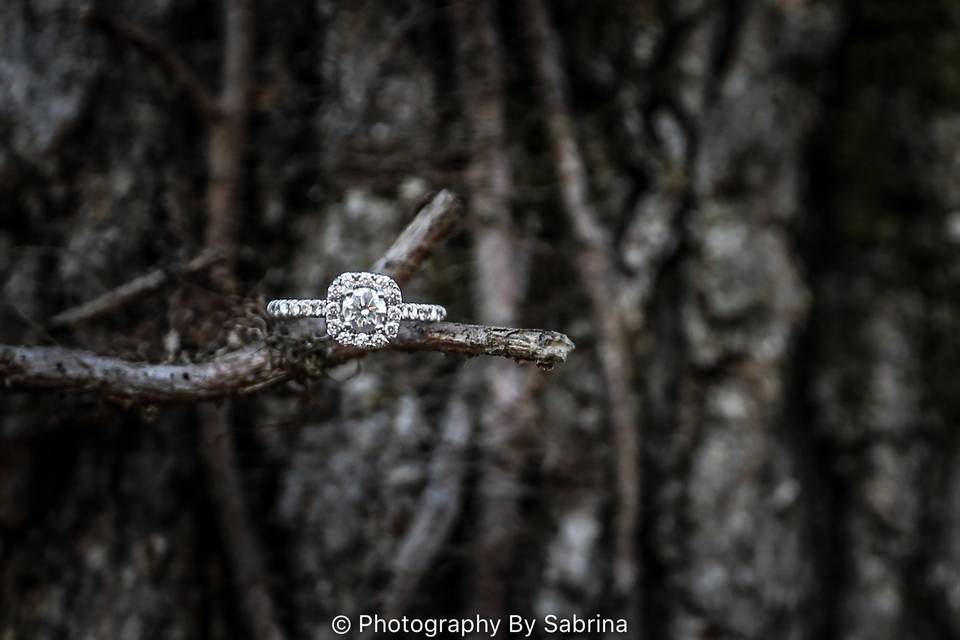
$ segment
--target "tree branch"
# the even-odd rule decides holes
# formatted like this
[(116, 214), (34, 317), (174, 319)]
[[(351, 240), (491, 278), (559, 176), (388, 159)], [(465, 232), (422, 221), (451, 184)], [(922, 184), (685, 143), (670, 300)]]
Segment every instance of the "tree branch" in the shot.
[(453, 323), (411, 323), (401, 329), (400, 333), (389, 349), (402, 352), (434, 351), (472, 356), (500, 356), (520, 362), (532, 362), (543, 368), (548, 369), (563, 363), (574, 348), (573, 342), (563, 333), (538, 329), (524, 329)]
[(65, 310), (50, 319), (49, 326), (68, 326), (91, 320), (129, 304), (142, 296), (158, 290), (175, 275), (196, 273), (209, 267), (222, 257), (215, 252), (204, 252), (187, 263), (170, 268), (157, 268), (78, 306)]
[(436, 246), (449, 236), (456, 226), (459, 218), (461, 206), (458, 198), (451, 192), (445, 189), (440, 191), (429, 200), (381, 258), (371, 267), (371, 271), (389, 275), (402, 287), (420, 267)]
[(245, 154), (247, 150), (248, 124), (252, 98), (254, 31), (253, 0), (226, 0), (224, 4), (224, 32), (222, 86), (218, 102), (222, 117), (210, 123), (207, 156), (208, 171), (206, 200), (207, 212), (204, 243), (207, 249), (219, 251), (224, 255), (224, 261), (214, 267), (212, 274), (214, 281), (227, 291), (236, 290), (236, 280), (234, 271), (242, 203), (240, 198)]
[[(248, 137), (248, 124), (252, 99), (254, 38), (253, 0), (223, 0), (224, 20), (221, 91), (217, 103), (222, 117), (208, 121), (205, 249), (225, 257), (211, 269), (211, 277), (224, 291), (233, 292), (238, 288), (235, 267), (242, 208), (241, 188)], [(256, 640), (282, 640), (284, 635), (277, 621), (274, 604), (267, 587), (264, 554), (247, 509), (232, 436), (231, 403), (218, 407), (200, 406), (198, 413), (201, 425), (200, 452), (206, 468), (211, 495), (225, 545), (226, 556), (233, 571), (234, 582), (252, 637)]]
[(102, 31), (120, 43), (130, 46), (154, 64), (174, 82), (187, 96), (193, 105), (208, 122), (219, 118), (220, 110), (216, 100), (204, 86), (189, 66), (176, 52), (172, 47), (138, 26), (120, 18), (103, 15), (91, 5), (81, 8), (80, 15), (83, 20)]
[(236, 455), (232, 440), (231, 427), (230, 402), (220, 406), (207, 405), (199, 407), (199, 415), (203, 426), (200, 452), (206, 468), (212, 501), (215, 506), (235, 582), (251, 628), (251, 637), (257, 640), (283, 640), (284, 636), (276, 622), (273, 603), (266, 585), (266, 570), (260, 543), (250, 520), (240, 474), (237, 470)]
[(442, 420), (441, 433), (432, 455), (427, 483), (419, 500), (414, 518), (403, 539), (398, 546), (393, 564), (393, 575), (385, 593), (383, 604), (383, 614), (388, 617), (399, 617), (406, 611), (422, 581), (450, 535), (461, 509), (464, 482), (467, 472), (467, 456), (474, 427), (474, 422), (465, 396), (466, 386), (465, 377), (460, 375)]
[[(305, 338), (285, 343), (283, 350), (260, 342), (195, 364), (180, 365), (141, 363), (79, 349), (49, 346), (32, 347), (0, 345), (0, 382), (9, 390), (42, 389), (94, 393), (106, 399), (127, 404), (138, 402), (193, 402), (247, 394), (304, 374), (305, 369), (314, 370), (366, 356), (367, 352), (339, 346), (313, 347), (311, 340)], [(387, 350), (403, 352), (435, 352), (506, 357), (521, 362), (533, 362), (546, 369), (564, 362), (575, 345), (562, 333), (532, 329), (515, 329), (453, 323), (408, 323), (401, 327), (400, 334)], [(306, 354), (293, 361), (288, 353), (301, 351)]]
[(248, 393), (286, 378), (287, 371), (270, 366), (270, 351), (262, 345), (241, 349), (197, 364), (175, 365), (133, 362), (115, 357), (99, 355), (85, 350), (51, 346), (20, 347), (3, 345), (0, 349), (0, 377), (7, 389), (43, 389), (94, 393), (108, 400), (129, 404), (136, 402), (174, 402), (207, 400)]
[(636, 548), (640, 516), (640, 427), (632, 388), (633, 376), (629, 342), (623, 320), (619, 314), (611, 311), (611, 301), (615, 300), (617, 273), (611, 258), (612, 247), (605, 229), (588, 201), (589, 185), (585, 166), (576, 137), (572, 115), (568, 104), (558, 39), (542, 0), (525, 0), (526, 25), (532, 45), (534, 64), (540, 83), (555, 171), (559, 180), (561, 200), (579, 246), (576, 260), (582, 287), (589, 300), (598, 342), (597, 349), (606, 388), (607, 400), (616, 448), (618, 500), (615, 519), (615, 588), (622, 596), (633, 594), (637, 577)]
[[(496, 27), (495, 2), (491, 0), (454, 0), (449, 6), (456, 52), (458, 83), (463, 114), (470, 136), (470, 160), (466, 173), (469, 190), (469, 227), (473, 240), (476, 307), (483, 323), (514, 324), (519, 317), (526, 277), (519, 265), (518, 236), (510, 210), (513, 178), (508, 147), (500, 38)], [(530, 449), (522, 443), (532, 422), (533, 409), (529, 398), (530, 374), (501, 362), (490, 362), (484, 371), (486, 400), (480, 408), (481, 434), (479, 444), (481, 462), (477, 483), (478, 527), (471, 543), (474, 562), (467, 588), (466, 610), (495, 618), (503, 615), (522, 524), (521, 491), (523, 470), (527, 468)]]

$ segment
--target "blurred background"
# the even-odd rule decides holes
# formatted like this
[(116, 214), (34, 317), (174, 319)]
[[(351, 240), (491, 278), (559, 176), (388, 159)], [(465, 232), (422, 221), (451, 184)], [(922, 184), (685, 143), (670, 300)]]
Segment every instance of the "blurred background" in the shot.
[[(335, 614), (601, 616), (629, 620), (627, 634), (585, 632), (580, 637), (926, 639), (960, 637), (960, 401), (956, 383), (960, 353), (960, 6), (950, 0), (655, 0), (609, 1), (251, 0), (105, 0), (82, 12), (69, 0), (2, 0), (0, 13), (0, 343), (79, 347), (136, 361), (192, 362), (265, 335), (264, 299), (321, 295), (338, 272), (365, 268), (381, 255), (433, 191), (447, 187), (464, 199), (463, 224), (404, 289), (405, 299), (444, 303), (451, 320), (541, 328), (568, 333), (578, 349), (554, 371), (487, 358), (384, 352), (215, 406), (104, 403), (97, 395), (6, 391), (0, 401), (0, 638), (329, 638)], [(51, 325), (53, 316), (160, 267), (171, 274), (154, 292), (97, 318)], [(227, 249), (226, 264), (193, 270), (182, 267), (208, 247)], [(225, 427), (212, 448), (209, 424)]]

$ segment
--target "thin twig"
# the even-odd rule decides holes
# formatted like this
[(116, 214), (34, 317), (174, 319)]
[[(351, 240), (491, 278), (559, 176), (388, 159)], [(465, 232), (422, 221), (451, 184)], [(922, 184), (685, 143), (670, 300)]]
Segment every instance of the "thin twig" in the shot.
[(611, 261), (612, 249), (606, 231), (588, 201), (588, 179), (576, 136), (568, 103), (559, 47), (556, 35), (542, 0), (525, 0), (526, 23), (532, 43), (534, 63), (541, 87), (554, 165), (560, 187), (562, 204), (579, 245), (576, 259), (583, 289), (589, 300), (598, 342), (598, 352), (606, 388), (608, 406), (615, 439), (618, 497), (615, 521), (615, 588), (621, 595), (631, 594), (637, 579), (636, 548), (640, 517), (640, 428), (632, 389), (633, 373), (629, 342), (622, 319), (614, 310), (617, 274)]
[(80, 14), (82, 19), (104, 32), (117, 41), (133, 48), (159, 68), (187, 95), (193, 105), (207, 121), (215, 120), (220, 114), (216, 100), (207, 90), (189, 66), (170, 45), (162, 41), (142, 28), (121, 18), (104, 15), (92, 6), (82, 7)]
[(234, 270), (237, 250), (238, 227), (241, 219), (241, 189), (245, 154), (247, 150), (248, 124), (252, 99), (252, 89), (254, 31), (253, 0), (225, 0), (224, 20), (223, 82), (218, 102), (222, 117), (210, 123), (207, 158), (208, 164), (207, 189), (207, 221), (204, 240), (206, 248), (216, 250), (224, 254), (224, 260), (212, 270), (213, 279), (226, 291), (236, 290)]
[(536, 329), (523, 329), (452, 323), (413, 323), (402, 327), (397, 339), (389, 346), (391, 350), (404, 352), (427, 351), (438, 351), (450, 354), (499, 356), (519, 361), (532, 362), (545, 369), (564, 362), (574, 347), (573, 342), (564, 334), (552, 331)]
[(276, 619), (274, 604), (267, 585), (263, 552), (245, 503), (241, 478), (235, 462), (236, 456), (232, 434), (232, 404), (228, 402), (218, 407), (200, 406), (197, 413), (200, 423), (200, 454), (207, 471), (209, 490), (222, 535), (234, 582), (252, 638), (256, 640), (282, 640), (284, 635)]
[(371, 266), (371, 271), (389, 275), (402, 287), (420, 267), (435, 247), (448, 237), (456, 226), (460, 213), (460, 202), (454, 194), (447, 190), (441, 190), (424, 205), (412, 222), (408, 225), (382, 257)]
[(472, 2), (457, 0), (450, 5), (454, 36), (461, 103), (470, 136), (470, 161), (467, 170), (467, 180), (469, 187), (469, 224), (475, 243), (475, 265), (478, 288), (477, 303), (482, 321), (488, 323), (516, 323), (523, 287), (517, 273), (518, 263), (515, 231), (511, 214), (512, 169), (507, 148), (505, 104), (503, 93), (502, 58), (491, 0)]
[(399, 617), (406, 611), (424, 577), (437, 558), (438, 552), (448, 540), (461, 509), (464, 479), (467, 473), (467, 454), (474, 427), (473, 418), (465, 396), (466, 379), (462, 376), (457, 382), (442, 421), (442, 429), (431, 459), (427, 484), (419, 500), (413, 521), (398, 547), (393, 565), (393, 576), (384, 596), (383, 613), (384, 617)]
[(251, 625), (251, 636), (257, 640), (280, 640), (284, 637), (275, 620), (274, 606), (265, 582), (267, 573), (260, 545), (249, 517), (240, 476), (236, 469), (236, 455), (232, 442), (230, 404), (220, 406), (205, 405), (200, 407), (199, 414), (203, 427), (200, 451), (208, 474), (208, 485), (221, 527), (227, 553), (245, 611)]
[[(241, 189), (248, 134), (248, 124), (252, 98), (253, 54), (255, 27), (253, 17), (253, 0), (224, 0), (224, 17), (222, 83), (218, 105), (222, 117), (210, 121), (207, 151), (207, 180), (205, 248), (223, 255), (225, 259), (211, 269), (211, 277), (225, 292), (237, 291), (235, 267), (241, 212)], [(218, 408), (202, 407), (198, 413), (201, 425), (200, 449), (207, 471), (210, 490), (233, 574), (234, 581), (252, 637), (256, 640), (281, 640), (284, 636), (276, 619), (275, 608), (267, 586), (263, 551), (246, 506), (232, 438), (231, 403)]]
[(67, 326), (89, 321), (127, 305), (143, 296), (158, 290), (172, 278), (181, 275), (195, 273), (207, 269), (222, 257), (214, 252), (204, 252), (185, 264), (167, 268), (157, 268), (109, 291), (100, 296), (57, 314), (49, 322), (49, 326)]
[[(470, 135), (470, 161), (466, 172), (469, 189), (469, 225), (474, 241), (474, 260), (478, 312), (483, 322), (513, 324), (518, 321), (525, 276), (519, 269), (517, 234), (511, 215), (512, 169), (508, 153), (501, 50), (492, 0), (454, 1), (450, 7), (462, 109)], [(481, 407), (481, 464), (477, 487), (479, 524), (473, 546), (474, 560), (466, 610), (498, 618), (503, 614), (520, 526), (521, 476), (527, 460), (527, 450), (521, 442), (530, 422), (529, 373), (501, 362), (489, 362), (484, 373), (488, 400)]]

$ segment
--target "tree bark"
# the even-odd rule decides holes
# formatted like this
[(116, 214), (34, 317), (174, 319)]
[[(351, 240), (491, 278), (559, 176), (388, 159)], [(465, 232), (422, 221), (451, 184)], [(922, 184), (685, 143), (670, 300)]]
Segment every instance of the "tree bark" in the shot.
[[(960, 637), (960, 447), (955, 373), (959, 370), (960, 103), (955, 74), (960, 16), (948, 0), (500, 2), (258, 2), (254, 20), (248, 2), (99, 2), (81, 13), (67, 0), (23, 0), (0, 8), (0, 243), (0, 637), (334, 638), (333, 616), (376, 613), (425, 618), (507, 614), (544, 615), (625, 618), (632, 638), (929, 638)], [(406, 324), (393, 347), (371, 355), (329, 344), (321, 320), (268, 321), (264, 299), (322, 296), (333, 276), (371, 266), (403, 282), (404, 299), (445, 304), (452, 322)], [(579, 637), (620, 637), (593, 629)]]

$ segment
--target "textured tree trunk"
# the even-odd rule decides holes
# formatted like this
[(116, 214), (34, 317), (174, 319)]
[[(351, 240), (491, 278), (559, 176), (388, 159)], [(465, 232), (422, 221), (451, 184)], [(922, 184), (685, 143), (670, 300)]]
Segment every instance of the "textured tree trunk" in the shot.
[[(226, 25), (220, 2), (97, 2), (96, 14), (136, 24), (159, 43), (160, 57), (84, 20), (68, 0), (0, 2), (0, 344), (76, 347), (123, 359), (181, 365), (229, 355), (264, 340), (263, 298), (321, 296), (333, 276), (375, 263), (431, 191), (446, 187), (465, 196), (465, 226), (404, 286), (404, 300), (442, 302), (453, 320), (545, 327), (570, 334), (578, 349), (555, 369), (425, 353), (383, 352), (229, 400), (237, 484), (228, 491), (246, 511), (251, 531), (224, 531), (221, 490), (208, 484), (197, 410), (90, 387), (55, 393), (11, 390), (0, 396), (0, 638), (333, 638), (331, 618), (387, 611), (422, 617), (509, 613), (542, 616), (625, 617), (631, 638), (935, 639), (960, 636), (960, 395), (960, 180), (960, 12), (951, 0), (736, 0), (545, 2), (545, 27), (555, 32), (563, 96), (552, 96), (540, 69), (543, 41), (519, 2), (257, 1), (252, 67), (253, 110), (213, 146), (231, 171), (228, 206), (203, 154), (213, 113), (202, 87), (219, 88)], [(258, 544), (256, 597), (280, 629), (259, 632), (235, 586), (246, 574), (234, 551), (237, 538)], [(48, 324), (52, 317), (147, 274), (146, 283), (109, 313)], [(590, 252), (612, 272), (591, 290), (582, 258), (586, 235)], [(182, 268), (215, 244), (229, 255), (217, 269)], [(551, 99), (569, 111), (573, 139), (559, 142)], [(589, 209), (599, 232), (587, 234), (567, 212), (572, 201)], [(556, 149), (574, 149), (584, 170), (571, 172)], [(611, 358), (636, 372), (610, 382)], [(224, 268), (236, 276), (236, 291), (220, 293)], [(210, 204), (230, 214), (209, 221)], [(620, 637), (591, 629), (584, 637)]]

